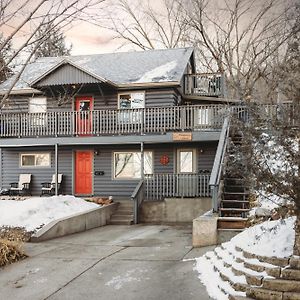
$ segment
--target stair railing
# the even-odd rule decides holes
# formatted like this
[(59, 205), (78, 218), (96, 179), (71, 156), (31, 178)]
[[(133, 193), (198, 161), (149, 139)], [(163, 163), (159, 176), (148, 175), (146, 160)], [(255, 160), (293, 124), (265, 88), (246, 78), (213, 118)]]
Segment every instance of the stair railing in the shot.
[(216, 212), (218, 211), (219, 203), (222, 187), (221, 176), (224, 164), (224, 160), (226, 155), (226, 151), (228, 142), (229, 132), (230, 115), (229, 115), (225, 117), (221, 132), (219, 141), (211, 175), (210, 179), (209, 184), (211, 191), (212, 198), (213, 204), (213, 211)]
[(144, 180), (140, 180), (138, 184), (133, 192), (131, 196), (131, 199), (134, 203), (134, 224), (138, 224), (139, 222), (139, 210), (142, 203), (144, 199)]

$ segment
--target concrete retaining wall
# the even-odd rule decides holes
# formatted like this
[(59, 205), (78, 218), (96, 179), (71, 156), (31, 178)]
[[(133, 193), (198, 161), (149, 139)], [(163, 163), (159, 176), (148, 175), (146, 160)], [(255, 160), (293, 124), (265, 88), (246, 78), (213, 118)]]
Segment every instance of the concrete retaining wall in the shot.
[(140, 221), (145, 223), (166, 222), (192, 222), (193, 219), (211, 209), (212, 207), (212, 202), (211, 198), (167, 198), (163, 201), (144, 201), (141, 208), (140, 215)]
[(111, 204), (87, 211), (83, 213), (74, 214), (74, 215), (56, 220), (46, 225), (32, 236), (30, 240), (32, 242), (38, 242), (55, 238), (71, 234), (85, 231), (94, 228), (106, 225), (109, 221), (113, 212), (117, 209), (118, 203), (113, 203)]

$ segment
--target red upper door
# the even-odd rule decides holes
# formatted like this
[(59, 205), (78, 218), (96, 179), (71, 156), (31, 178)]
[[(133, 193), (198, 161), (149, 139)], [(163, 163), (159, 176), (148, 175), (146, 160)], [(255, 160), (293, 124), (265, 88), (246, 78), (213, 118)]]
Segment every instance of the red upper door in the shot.
[(77, 112), (76, 123), (76, 133), (79, 135), (91, 135), (92, 133), (92, 116), (91, 112), (93, 109), (93, 97), (89, 96), (87, 97), (77, 97), (75, 100), (75, 108), (78, 113)]
[(93, 152), (91, 151), (76, 151), (75, 158), (75, 194), (84, 195), (92, 195), (93, 191), (92, 190), (92, 174)]

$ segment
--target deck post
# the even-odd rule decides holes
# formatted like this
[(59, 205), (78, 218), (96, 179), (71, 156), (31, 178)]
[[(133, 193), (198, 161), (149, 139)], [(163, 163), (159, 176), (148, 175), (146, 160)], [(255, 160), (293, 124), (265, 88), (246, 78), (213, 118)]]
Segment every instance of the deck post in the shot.
[(140, 146), (141, 148), (141, 179), (144, 180), (144, 144), (142, 141)]
[(55, 147), (55, 194), (57, 197), (58, 193), (58, 145), (56, 142)]

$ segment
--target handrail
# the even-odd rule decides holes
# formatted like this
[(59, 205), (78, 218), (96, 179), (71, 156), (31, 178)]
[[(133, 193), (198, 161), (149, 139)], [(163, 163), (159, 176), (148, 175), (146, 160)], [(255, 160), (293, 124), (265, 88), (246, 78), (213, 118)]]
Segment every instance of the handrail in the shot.
[(213, 210), (216, 212), (218, 209), (218, 198), (221, 175), (223, 164), (224, 159), (226, 151), (228, 141), (229, 129), (229, 116), (227, 116), (224, 121), (216, 153), (212, 171), (210, 180), (209, 185), (211, 189), (212, 198), (213, 202)]
[(139, 209), (144, 199), (144, 179), (140, 180), (138, 184), (134, 190), (131, 196), (131, 199), (134, 203), (134, 224), (138, 224), (139, 222)]

